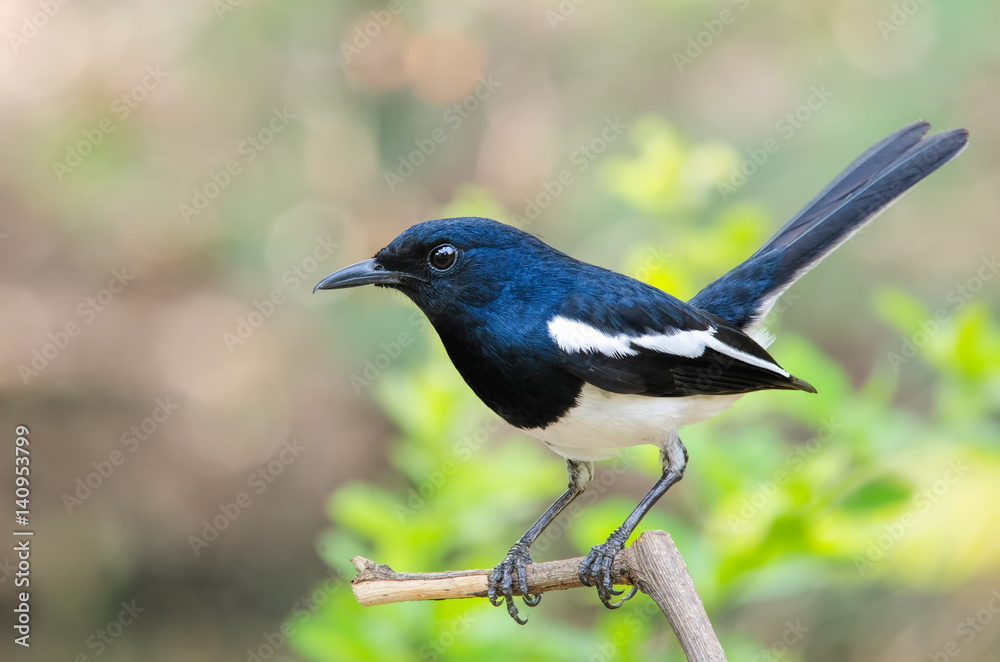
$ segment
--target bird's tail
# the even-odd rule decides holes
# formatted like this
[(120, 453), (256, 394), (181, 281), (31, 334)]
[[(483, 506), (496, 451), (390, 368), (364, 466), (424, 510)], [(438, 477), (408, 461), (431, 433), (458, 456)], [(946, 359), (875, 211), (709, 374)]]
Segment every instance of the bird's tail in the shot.
[(962, 151), (967, 144), (968, 132), (964, 129), (955, 129), (924, 138), (929, 126), (926, 122), (918, 122), (893, 133), (870, 148), (852, 163), (747, 260), (706, 287), (691, 300), (691, 304), (721, 317), (740, 329), (751, 331), (765, 317), (775, 301), (785, 290), (909, 189)]

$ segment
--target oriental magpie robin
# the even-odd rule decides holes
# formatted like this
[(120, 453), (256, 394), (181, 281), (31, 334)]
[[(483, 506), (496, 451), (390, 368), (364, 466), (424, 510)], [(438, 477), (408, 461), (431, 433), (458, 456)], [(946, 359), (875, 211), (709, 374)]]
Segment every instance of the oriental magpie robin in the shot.
[(541, 596), (528, 594), (525, 575), (530, 545), (553, 519), (582, 492), (594, 475), (594, 460), (607, 459), (622, 447), (652, 443), (660, 448), (662, 476), (618, 529), (589, 553), (580, 566), (581, 582), (596, 587), (603, 604), (617, 608), (637, 590), (616, 601), (610, 573), (612, 562), (646, 512), (683, 474), (688, 456), (677, 430), (724, 411), (745, 393), (765, 389), (816, 390), (781, 367), (764, 348), (770, 342), (756, 331), (778, 296), (911, 187), (959, 153), (968, 141), (963, 128), (924, 138), (929, 126), (921, 121), (888, 136), (861, 155), (748, 259), (703, 289), (687, 303), (635, 279), (576, 260), (520, 230), (485, 218), (455, 218), (422, 222), (405, 231), (372, 258), (340, 270), (323, 279), (314, 289), (337, 289), (369, 284), (396, 289), (409, 297), (430, 319), (458, 372), (481, 400), (509, 423), (533, 435), (566, 460), (570, 485), (511, 549), (489, 578), (489, 600), (495, 605), (506, 602), (509, 615), (522, 624), (513, 597), (516, 589), (529, 607), (537, 604)]

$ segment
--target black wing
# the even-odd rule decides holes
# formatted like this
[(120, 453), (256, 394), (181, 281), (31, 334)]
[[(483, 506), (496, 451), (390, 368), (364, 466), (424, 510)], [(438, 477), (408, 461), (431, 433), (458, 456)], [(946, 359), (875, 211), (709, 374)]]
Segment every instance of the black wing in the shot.
[[(735, 394), (767, 389), (793, 389), (815, 392), (813, 386), (785, 372), (760, 344), (722, 319), (693, 307), (647, 285), (619, 276), (623, 280), (615, 284), (615, 298), (603, 297), (599, 299), (572, 297), (565, 302), (555, 319), (561, 320), (549, 326), (550, 336), (557, 343), (566, 370), (590, 384), (614, 393), (666, 397)], [(598, 342), (587, 344), (585, 338), (597, 338)], [(579, 330), (580, 336), (574, 336), (566, 330)]]

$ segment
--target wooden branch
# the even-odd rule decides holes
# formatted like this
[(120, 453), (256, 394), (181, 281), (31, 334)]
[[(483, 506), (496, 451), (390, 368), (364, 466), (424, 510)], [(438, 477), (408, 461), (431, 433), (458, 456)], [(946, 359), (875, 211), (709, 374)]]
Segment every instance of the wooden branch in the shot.
[[(636, 572), (634, 576), (639, 589), (653, 599), (667, 618), (687, 659), (692, 662), (698, 661), (725, 662), (725, 655), (712, 627), (685, 563), (668, 533), (661, 531), (643, 533), (629, 549), (632, 554), (629, 560), (635, 563)], [(648, 536), (648, 544), (639, 545), (640, 540)]]
[[(725, 655), (712, 627), (683, 559), (669, 535), (662, 531), (643, 532), (632, 545), (617, 556), (612, 571), (615, 584), (634, 585), (653, 599), (667, 618), (689, 662), (725, 662)], [(429, 573), (397, 573), (387, 566), (359, 556), (351, 559), (359, 574), (352, 580), (352, 588), (358, 602), (365, 606), (407, 601), (483, 597), (487, 596), (487, 578), (493, 570), (483, 569)], [(526, 569), (527, 587), (531, 594), (581, 587), (577, 569), (583, 557), (531, 564)]]

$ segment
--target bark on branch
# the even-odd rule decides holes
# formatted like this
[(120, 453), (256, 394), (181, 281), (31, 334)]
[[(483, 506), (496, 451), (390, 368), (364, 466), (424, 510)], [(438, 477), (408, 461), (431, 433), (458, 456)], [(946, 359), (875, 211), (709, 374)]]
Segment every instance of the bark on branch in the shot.
[[(615, 582), (622, 585), (635, 585), (653, 599), (667, 618), (689, 662), (726, 662), (723, 650), (713, 630), (684, 561), (669, 535), (662, 531), (649, 531), (642, 534), (632, 545), (617, 556), (613, 568)], [(487, 579), (492, 570), (484, 569), (427, 573), (397, 573), (387, 566), (359, 556), (351, 559), (359, 574), (351, 582), (357, 602), (365, 606), (417, 600), (485, 597), (487, 593)], [(581, 587), (577, 569), (583, 557), (531, 564), (527, 568), (527, 587), (531, 594)]]

